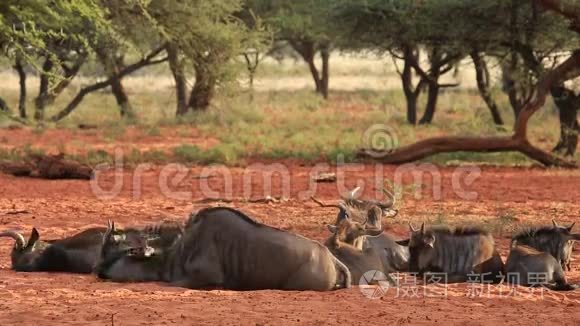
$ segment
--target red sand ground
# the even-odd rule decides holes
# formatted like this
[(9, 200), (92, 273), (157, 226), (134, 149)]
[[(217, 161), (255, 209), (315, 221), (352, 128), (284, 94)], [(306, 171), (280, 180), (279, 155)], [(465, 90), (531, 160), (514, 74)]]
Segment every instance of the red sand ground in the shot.
[[(404, 297), (391, 288), (382, 298), (371, 300), (363, 296), (358, 288), (323, 293), (270, 291), (240, 292), (218, 290), (200, 291), (169, 287), (162, 284), (117, 284), (98, 280), (93, 276), (38, 273), (18, 273), (11, 271), (9, 253), (13, 242), (2, 237), (0, 247), (0, 325), (38, 325), (61, 324), (89, 325), (136, 325), (141, 324), (164, 325), (228, 324), (261, 325), (298, 324), (320, 325), (331, 324), (422, 324), (465, 325), (530, 324), (580, 325), (580, 289), (573, 292), (546, 292), (527, 297), (527, 288), (518, 288), (519, 296), (500, 295), (509, 289), (504, 286), (494, 287), (488, 296), (469, 298), (470, 288), (466, 285), (449, 286), (446, 298), (427, 298), (423, 295), (424, 287), (419, 285), (419, 298)], [(104, 200), (97, 198), (86, 181), (52, 181), (13, 177), (0, 174), (0, 229), (19, 229), (28, 232), (33, 225), (39, 228), (43, 237), (54, 238), (72, 234), (85, 227), (105, 224), (107, 219), (113, 219), (122, 225), (143, 224), (166, 218), (181, 220), (191, 211), (212, 204), (195, 202), (203, 197), (202, 184), (218, 189), (225, 183), (220, 178), (198, 179), (203, 167), (194, 167), (182, 182), (168, 187), (185, 193), (181, 199), (164, 196), (159, 185), (161, 169), (156, 167), (143, 173), (140, 196), (135, 190), (132, 170), (122, 173), (123, 186), (118, 197)], [(452, 189), (453, 168), (442, 168), (441, 198), (432, 198), (432, 179), (426, 178), (422, 188), (423, 200), (406, 193), (400, 201), (400, 215), (394, 220), (384, 221), (385, 229), (399, 237), (405, 237), (407, 230), (406, 222), (437, 221), (451, 224), (485, 222), (496, 229), (496, 236), (502, 255), (506, 254), (509, 234), (519, 227), (530, 224), (548, 224), (553, 217), (562, 223), (580, 222), (580, 172), (536, 169), (484, 168), (480, 177), (465, 188), (478, 194), (475, 200), (461, 199)], [(300, 192), (308, 187), (310, 168), (290, 164), (289, 169), (291, 179), (289, 201), (267, 204), (248, 203), (244, 201), (243, 168), (231, 169), (233, 206), (241, 209), (262, 222), (320, 240), (327, 236), (324, 224), (333, 220), (336, 213), (332, 208), (319, 208)], [(358, 181), (367, 182), (366, 197), (373, 197), (370, 186), (375, 180), (375, 166), (367, 165), (363, 170), (346, 172), (346, 185), (351, 188)], [(335, 184), (318, 184), (316, 196), (325, 201), (335, 200), (339, 192)], [(264, 197), (261, 178), (254, 178), (245, 192), (252, 198)], [(580, 283), (580, 255), (577, 244), (572, 272), (568, 272), (570, 282)], [(110, 189), (115, 179), (111, 171), (101, 176), (99, 185)], [(272, 195), (282, 195), (281, 182), (274, 177)], [(384, 178), (392, 178), (396, 173), (396, 167), (383, 167)], [(514, 221), (503, 224), (497, 216), (512, 216)], [(408, 173), (403, 179), (404, 183), (412, 182)], [(171, 173), (168, 181), (176, 181)], [(261, 169), (254, 173), (261, 176)]]

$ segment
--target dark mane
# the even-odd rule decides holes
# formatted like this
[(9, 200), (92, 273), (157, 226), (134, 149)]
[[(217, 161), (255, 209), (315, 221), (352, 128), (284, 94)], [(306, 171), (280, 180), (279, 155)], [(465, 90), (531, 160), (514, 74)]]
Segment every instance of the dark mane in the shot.
[(477, 227), (461, 226), (454, 228), (443, 226), (437, 226), (429, 229), (428, 230), (433, 232), (437, 234), (442, 234), (454, 236), (461, 236), (484, 235), (489, 235), (490, 233), (486, 230)]
[(539, 227), (534, 227), (526, 228), (522, 230), (513, 236), (512, 235), (512, 240), (521, 240), (538, 237), (547, 236), (558, 236), (568, 231), (563, 228), (556, 228), (552, 226), (541, 226)]
[(169, 220), (165, 220), (154, 224), (149, 224), (143, 227), (140, 231), (149, 234), (160, 234), (166, 232), (172, 232), (183, 233), (183, 227), (181, 223), (174, 221)]

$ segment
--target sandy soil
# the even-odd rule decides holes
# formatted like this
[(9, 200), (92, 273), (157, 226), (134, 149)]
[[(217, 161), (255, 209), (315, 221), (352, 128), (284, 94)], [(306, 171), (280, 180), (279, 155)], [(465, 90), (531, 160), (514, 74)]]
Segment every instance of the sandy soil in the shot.
[[(531, 293), (525, 288), (516, 288), (517, 294), (508, 294), (510, 287), (500, 286), (473, 297), (475, 289), (465, 284), (449, 286), (445, 297), (435, 293), (436, 288), (408, 283), (400, 290), (390, 289), (381, 298), (371, 299), (364, 296), (358, 287), (326, 293), (269, 291), (237, 292), (219, 290), (199, 291), (169, 287), (162, 284), (117, 284), (98, 280), (91, 276), (38, 273), (18, 273), (11, 271), (9, 254), (13, 241), (1, 238), (0, 247), (0, 325), (138, 325), (142, 324), (163, 325), (231, 324), (256, 325), (298, 324), (321, 325), (342, 323), (360, 325), (420, 324), (471, 325), (521, 324), (580, 325), (580, 291)], [(180, 220), (193, 210), (216, 203), (202, 203), (197, 201), (209, 196), (208, 189), (216, 191), (218, 196), (233, 199), (227, 204), (241, 209), (262, 222), (320, 240), (327, 236), (324, 224), (332, 221), (336, 213), (332, 208), (320, 208), (307, 199), (311, 167), (287, 164), (290, 183), (287, 187), (276, 177), (269, 188), (261, 179), (266, 168), (243, 169), (235, 168), (228, 170), (232, 182), (231, 193), (223, 193), (228, 183), (218, 176), (202, 179), (203, 167), (194, 167), (179, 181), (174, 171), (155, 167), (140, 173), (124, 170), (117, 181), (122, 183), (118, 194), (112, 198), (99, 198), (90, 183), (83, 181), (48, 181), (0, 175), (0, 229), (18, 229), (28, 233), (32, 225), (40, 229), (42, 237), (53, 238), (72, 234), (85, 227), (104, 224), (109, 218), (123, 225), (145, 224), (166, 218)], [(422, 198), (406, 192), (399, 200), (400, 214), (395, 220), (383, 221), (388, 232), (403, 238), (407, 231), (406, 222), (485, 223), (495, 228), (501, 254), (506, 255), (509, 234), (526, 224), (548, 224), (553, 217), (562, 223), (580, 222), (580, 172), (534, 169), (482, 168), (481, 175), (462, 192), (454, 190), (454, 168), (437, 169), (441, 177), (441, 186), (436, 179), (425, 178), (418, 192)], [(392, 178), (401, 174), (404, 185), (413, 182), (412, 175), (393, 168), (367, 165), (356, 171), (340, 169), (346, 177), (345, 187), (352, 187), (360, 181), (364, 184), (366, 197), (377, 197), (372, 187), (377, 179)], [(342, 189), (335, 184), (317, 184), (316, 197), (329, 202), (336, 199)], [(568, 276), (571, 282), (580, 283), (580, 246), (576, 245), (576, 256)], [(267, 204), (249, 203), (244, 198), (260, 198), (268, 195), (289, 197), (287, 201)], [(104, 189), (111, 189), (116, 179), (114, 173), (109, 171), (99, 176), (98, 185)], [(464, 191), (474, 192), (475, 197), (465, 198)], [(416, 288), (415, 298), (404, 291)], [(255, 176), (244, 183), (244, 176)]]

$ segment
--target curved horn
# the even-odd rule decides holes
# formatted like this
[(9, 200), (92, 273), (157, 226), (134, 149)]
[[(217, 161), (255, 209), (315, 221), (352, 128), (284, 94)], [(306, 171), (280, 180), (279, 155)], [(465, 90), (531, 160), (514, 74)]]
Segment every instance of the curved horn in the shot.
[(354, 199), (354, 198), (360, 190), (360, 186), (355, 187), (352, 191), (351, 189), (351, 192), (349, 194), (349, 198)]
[(419, 230), (415, 229), (415, 228), (411, 222), (408, 222), (409, 227), (411, 232), (416, 232)]
[(14, 231), (5, 231), (0, 233), (0, 237), (10, 237), (14, 239), (18, 248), (22, 248), (26, 246), (26, 241), (24, 237), (20, 234)]
[(552, 219), (552, 223), (554, 227), (559, 227), (559, 224), (554, 220), (556, 219)]
[(382, 202), (381, 204), (387, 207), (393, 207), (395, 204), (396, 200), (396, 196), (391, 192), (385, 188), (383, 188), (382, 191), (385, 195), (385, 197), (386, 201)]
[(567, 227), (568, 231), (571, 232), (574, 227), (576, 223), (577, 222), (573, 222), (570, 226)]
[(422, 234), (425, 233), (425, 222), (423, 222), (421, 226), (420, 230)]

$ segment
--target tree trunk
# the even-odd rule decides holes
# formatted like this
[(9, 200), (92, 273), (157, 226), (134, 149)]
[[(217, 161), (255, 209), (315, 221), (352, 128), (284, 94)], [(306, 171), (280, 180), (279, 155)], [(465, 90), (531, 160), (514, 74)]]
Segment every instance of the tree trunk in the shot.
[[(80, 89), (73, 99), (60, 111), (58, 113), (51, 117), (51, 121), (55, 122), (59, 121), (68, 116), (71, 112), (75, 110), (87, 94), (111, 86), (112, 82), (112, 78), (108, 78), (107, 80), (95, 83)], [(157, 64), (167, 61), (167, 57), (159, 59), (153, 59), (167, 47), (163, 45), (155, 49), (144, 58), (123, 68), (116, 77), (121, 78), (146, 66)]]
[(83, 63), (86, 61), (87, 55), (86, 53), (78, 53), (78, 55), (71, 67), (67, 66), (65, 62), (67, 57), (58, 59), (61, 60), (60, 67), (64, 73), (55, 85), (51, 85), (51, 81), (50, 74), (54, 72), (54, 62), (48, 57), (46, 57), (40, 77), (40, 84), (39, 93), (35, 101), (35, 114), (34, 116), (35, 120), (40, 121), (44, 120), (45, 110), (46, 106), (52, 104), (58, 95), (60, 95), (70, 84), (72, 80), (78, 73)]
[(440, 86), (438, 82), (441, 75), (442, 62), (442, 55), (437, 47), (432, 50), (430, 58), (430, 72), (429, 76), (430, 80), (428, 84), (428, 88), (427, 101), (424, 114), (418, 124), (429, 124), (432, 122), (436, 109)]
[(493, 120), (496, 125), (503, 125), (504, 123), (500, 113), (497, 105), (490, 91), (490, 80), (489, 71), (487, 65), (485, 61), (481, 55), (477, 50), (473, 50), (470, 55), (474, 64), (476, 73), (476, 80), (479, 93), (482, 98), (486, 104), (492, 116)]
[(329, 61), (330, 51), (329, 46), (330, 45), (326, 44), (321, 47), (321, 52), (320, 50), (322, 62), (321, 90), (321, 93), (326, 100), (328, 98), (329, 84)]
[(34, 119), (37, 121), (43, 121), (45, 113), (45, 108), (49, 103), (51, 97), (49, 93), (49, 75), (54, 67), (54, 63), (50, 57), (46, 57), (40, 73), (40, 77), (39, 92), (35, 100), (35, 108)]
[(187, 96), (186, 85), (186, 80), (183, 65), (179, 58), (179, 50), (175, 44), (169, 44), (167, 48), (169, 65), (171, 71), (175, 82), (176, 94), (176, 116), (182, 116), (186, 114), (188, 110)]
[(415, 125), (417, 118), (417, 101), (423, 86), (422, 82), (419, 83), (416, 88), (413, 84), (412, 60), (418, 60), (418, 55), (412, 47), (406, 46), (403, 51), (403, 57), (404, 63), (403, 70), (400, 74), (401, 78), (402, 86), (406, 100), (407, 110), (407, 120), (410, 124)]
[(0, 111), (8, 113), (9, 111), (10, 113), (10, 109), (6, 102), (0, 97)]
[(19, 76), (19, 84), (20, 88), (19, 101), (18, 109), (20, 118), (27, 119), (26, 106), (26, 99), (27, 95), (26, 82), (26, 74), (22, 60), (22, 59), (19, 55), (15, 61), (14, 68), (17, 72)]
[(202, 64), (195, 64), (195, 82), (191, 92), (188, 104), (188, 108), (195, 110), (206, 110), (209, 106), (210, 102), (213, 98), (216, 84), (216, 80), (214, 74), (210, 71)]
[(107, 77), (111, 82), (111, 91), (118, 105), (121, 118), (135, 119), (135, 116), (131, 104), (122, 83), (122, 77), (119, 76), (119, 72), (124, 68), (124, 59), (123, 55), (117, 55), (115, 50), (103, 45), (97, 49), (97, 55), (106, 72)]
[(111, 85), (111, 89), (114, 96), (119, 107), (121, 117), (129, 119), (134, 119), (135, 117), (132, 107), (130, 103), (127, 95), (122, 84), (121, 79), (117, 78), (113, 78)]
[(314, 58), (315, 58), (316, 50), (315, 43), (311, 41), (303, 41), (289, 41), (295, 51), (299, 53), (308, 66), (315, 84), (315, 88), (317, 93), (321, 94), (324, 98), (328, 98), (329, 66), (329, 45), (321, 45), (322, 69), (322, 75), (317, 69)]
[[(419, 122), (419, 124), (429, 124), (432, 122), (436, 109), (439, 92), (440, 88), (438, 84), (430, 83), (428, 86), (428, 90), (426, 108), (423, 116)], [(433, 78), (437, 78), (434, 80), (438, 80), (439, 76), (433, 76)]]
[(559, 110), (560, 130), (560, 140), (552, 151), (563, 154), (567, 156), (574, 156), (578, 142), (578, 134), (580, 130), (577, 118), (577, 110), (580, 109), (580, 95), (575, 95), (573, 91), (568, 89), (563, 86), (556, 86), (551, 89), (551, 93), (555, 103)]

